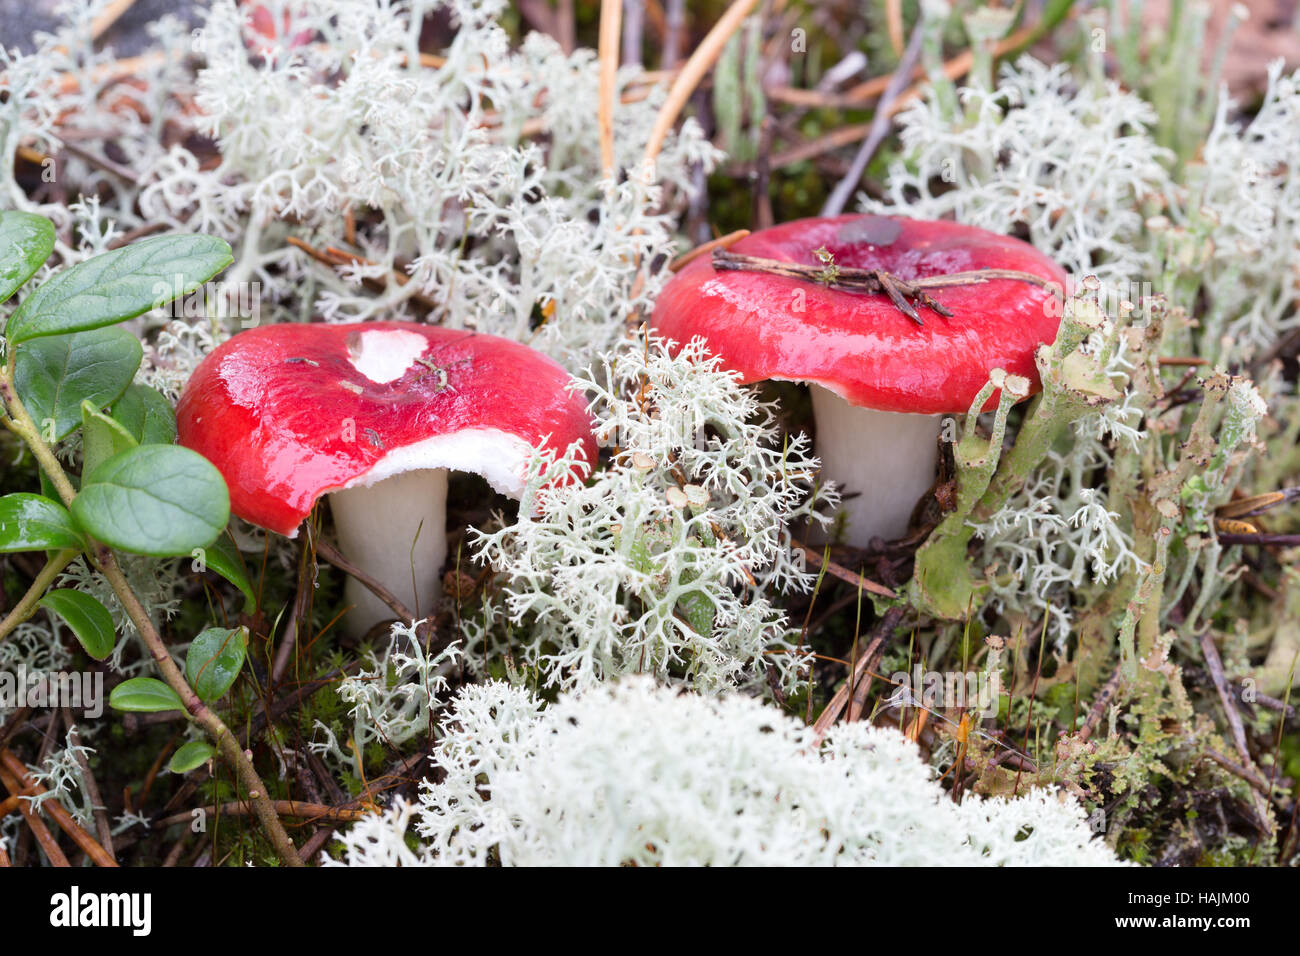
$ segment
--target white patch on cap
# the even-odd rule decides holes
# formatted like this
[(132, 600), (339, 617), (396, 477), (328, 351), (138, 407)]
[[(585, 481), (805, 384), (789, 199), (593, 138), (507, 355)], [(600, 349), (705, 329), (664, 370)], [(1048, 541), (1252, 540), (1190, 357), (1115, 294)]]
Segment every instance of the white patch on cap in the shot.
[(404, 329), (377, 329), (361, 331), (356, 337), (349, 350), (349, 359), (354, 367), (373, 382), (386, 383), (400, 378), (415, 362), (429, 346), (429, 341), (423, 335)]

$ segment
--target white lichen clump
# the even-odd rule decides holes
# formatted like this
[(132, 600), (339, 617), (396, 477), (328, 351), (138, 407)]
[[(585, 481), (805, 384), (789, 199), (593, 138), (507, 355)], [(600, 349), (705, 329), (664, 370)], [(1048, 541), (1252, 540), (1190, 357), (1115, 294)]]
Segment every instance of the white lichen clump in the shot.
[(1273, 345), (1282, 333), (1300, 324), (1295, 305), (1300, 292), (1300, 72), (1283, 77), (1279, 60), (1270, 66), (1267, 93), (1257, 113), (1244, 128), (1231, 117), (1235, 104), (1225, 95), (1220, 99), (1213, 126), (1202, 151), (1204, 165), (1188, 170), (1193, 183), (1192, 209), (1197, 210), (1213, 245), (1204, 276), (1210, 308), (1202, 320), (1207, 357), (1222, 362), (1252, 358)]
[(497, 681), (461, 689), (442, 724), (445, 735), (431, 757), (444, 778), (424, 785), (417, 805), (396, 805), (359, 823), (342, 837), (341, 862), (350, 865), (886, 865), (1115, 865), (1116, 857), (1090, 830), (1074, 798), (1042, 789), (1015, 799), (967, 797), (959, 806), (937, 783), (912, 744), (897, 733), (860, 723), (839, 725), (820, 746), (804, 724), (743, 695), (703, 698), (632, 678), (561, 698), (548, 708), (524, 690)]
[(950, 218), (1004, 235), (1024, 229), (1030, 242), (1074, 275), (1097, 274), (1104, 283), (1126, 284), (1138, 276), (1150, 276), (1156, 261), (1143, 237), (1143, 205), (1172, 192), (1172, 180), (1164, 165), (1170, 154), (1155, 144), (1148, 131), (1157, 119), (1151, 105), (1115, 84), (1077, 84), (1067, 64), (1046, 65), (1026, 55), (1003, 69), (997, 90), (968, 87), (958, 91), (967, 118), (949, 116), (942, 97), (932, 92), (899, 115), (903, 155), (890, 168), (885, 202), (863, 201), (865, 211), (900, 214), (920, 219)]
[[(614, 178), (602, 175), (598, 125), (592, 122), (598, 65), (591, 49), (565, 55), (554, 39), (534, 30), (515, 50), (497, 19), (506, 5), (498, 0), (297, 0), (267, 3), (275, 23), (287, 18), (286, 36), (274, 44), (248, 28), (244, 12), (227, 0), (215, 4), (196, 46), (207, 62), (197, 82), (198, 130), (218, 140), (221, 164), (205, 171), (179, 146), (150, 165), (140, 203), (149, 218), (221, 235), (235, 244), (237, 260), (225, 282), (259, 282), (267, 299), (284, 299), (277, 320), (299, 320), (308, 306), (337, 321), (428, 313), (436, 324), (476, 329), (524, 341), (576, 367), (615, 342), (630, 309), (647, 311), (666, 276), (649, 274), (649, 263), (675, 253), (674, 224), (690, 193), (668, 185), (691, 182), (690, 168), (710, 171), (721, 157), (691, 120), (670, 137), (650, 170), (639, 162), (665, 89), (643, 81), (639, 67), (619, 72)], [(322, 268), (284, 244), (289, 234), (359, 252), (363, 260), (337, 269)], [(418, 39), (427, 14), (450, 15), (457, 31), (436, 65), (421, 61)], [(383, 222), (376, 234), (345, 235), (345, 217), (370, 210)], [(292, 44), (293, 36), (314, 36), (323, 42)], [(361, 286), (363, 278), (383, 283), (381, 291)], [(250, 58), (250, 43), (265, 55)]]
[(505, 613), (517, 628), (511, 643), (526, 665), (538, 668), (544, 683), (561, 687), (585, 686), (629, 672), (654, 674), (710, 692), (764, 677), (769, 667), (784, 686), (792, 686), (805, 660), (781, 610), (765, 596), (771, 590), (807, 589), (814, 581), (792, 550), (787, 528), (797, 519), (825, 523), (814, 503), (835, 504), (833, 491), (815, 493), (819, 465), (802, 434), (782, 442), (771, 412), (696, 340), (672, 355), (660, 341), (651, 339), (606, 356), (600, 374), (578, 381), (592, 396), (598, 438), (618, 447), (614, 463), (587, 483), (554, 484), (547, 478), (575, 465), (571, 457), (540, 456), (531, 469), (516, 523), (492, 533), (474, 532), (477, 555), (503, 575)]
[(365, 777), (360, 758), (371, 744), (388, 747), (399, 747), (433, 727), (433, 716), (440, 708), (448, 687), (446, 676), (459, 657), (459, 646), (452, 645), (438, 652), (431, 652), (424, 647), (413, 625), (394, 623), (388, 643), (379, 649), (369, 648), (365, 651), (365, 665), (356, 674), (342, 677), (335, 692), (347, 706), (352, 722), (348, 735), (351, 743), (346, 750), (340, 745), (336, 733), (320, 721), (316, 721), (314, 738), (307, 746), (335, 767), (345, 768), (360, 778)]

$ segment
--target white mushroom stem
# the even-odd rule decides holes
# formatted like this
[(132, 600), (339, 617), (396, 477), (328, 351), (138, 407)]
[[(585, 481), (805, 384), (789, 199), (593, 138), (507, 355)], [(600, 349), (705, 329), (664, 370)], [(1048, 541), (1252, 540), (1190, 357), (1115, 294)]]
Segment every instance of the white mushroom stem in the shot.
[[(333, 492), (329, 500), (337, 533), (339, 549), (346, 558), (394, 594), (418, 619), (430, 613), (442, 590), (440, 576), (447, 552), (445, 510), (448, 480), (446, 468), (407, 471), (365, 487), (356, 487)], [(344, 616), (344, 627), (350, 634), (361, 635), (378, 622), (396, 617), (391, 608), (359, 581), (349, 576), (345, 586), (345, 603), (353, 608)]]
[(846, 543), (865, 548), (875, 537), (890, 541), (905, 534), (913, 508), (935, 479), (939, 436), (943, 416), (879, 411), (855, 406), (822, 386), (810, 385), (817, 432), (816, 450), (823, 463), (822, 477), (835, 482), (846, 499), (841, 507), (847, 519)]

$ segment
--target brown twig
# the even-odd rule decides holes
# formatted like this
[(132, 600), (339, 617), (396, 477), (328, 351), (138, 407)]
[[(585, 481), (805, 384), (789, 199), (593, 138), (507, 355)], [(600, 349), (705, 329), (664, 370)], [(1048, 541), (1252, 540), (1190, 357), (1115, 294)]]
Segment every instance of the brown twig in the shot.
[(309, 524), (308, 534), (304, 534), (300, 549), (296, 591), (291, 611), (277, 650), (271, 676), (271, 684), (278, 684), (282, 679), (293, 657), (294, 650), (299, 644), (299, 633), (307, 630), (310, 622), (310, 603), (315, 591), (311, 584), (315, 569), (314, 558), (310, 542), (315, 535)]
[[(53, 867), (69, 867), (70, 863), (58, 844), (56, 839), (28, 801), (21, 800), (18, 808), (28, 826), (29, 830)], [(13, 796), (20, 796), (32, 792), (2, 764), (0, 765), (0, 782)]]
[(896, 307), (918, 325), (924, 325), (910, 299), (942, 316), (953, 317), (953, 313), (928, 294), (928, 290), (973, 285), (1001, 279), (1021, 281), (1039, 286), (1063, 298), (1063, 291), (1052, 281), (1032, 273), (1002, 269), (979, 269), (906, 280), (883, 270), (846, 267), (831, 265), (813, 266), (734, 253), (723, 249), (712, 251), (712, 265), (719, 271), (759, 272), (823, 285), (829, 288), (863, 293), (888, 295)]
[(415, 620), (415, 614), (403, 604), (399, 598), (372, 577), (348, 560), (328, 541), (322, 538), (316, 541), (316, 554), (335, 567), (354, 578), (366, 587), (389, 607), (400, 620), (407, 621)]
[(1235, 499), (1216, 508), (1215, 513), (1216, 518), (1244, 518), (1260, 514), (1300, 497), (1300, 486)]
[[(373, 266), (377, 264), (361, 256), (331, 246), (319, 250), (298, 237), (290, 236), (285, 240), (288, 244), (304, 252), (316, 261), (334, 268), (359, 265)], [(415, 292), (409, 299), (428, 312), (436, 311), (438, 307), (436, 302), (419, 292)], [(399, 286), (405, 286), (411, 281), (410, 276), (398, 270), (390, 270), (390, 274)], [(378, 291), (384, 291), (387, 287), (386, 283), (376, 278), (365, 278), (362, 282)]]
[(1202, 751), (1203, 755), (1223, 767), (1236, 776), (1244, 780), (1267, 799), (1272, 799), (1273, 794), (1269, 782), (1253, 770), (1239, 764), (1227, 757), (1211, 749), (1207, 748)]
[(646, 144), (643, 156), (643, 169), (648, 170), (652, 167), (668, 135), (693, 92), (721, 54), (730, 37), (740, 27), (758, 0), (735, 0), (708, 33), (681, 69), (657, 115)]
[[(1227, 681), (1220, 656), (1211, 631), (1208, 627), (1200, 636), (1200, 642), (1207, 669), (1218, 693), (1231, 733), (1233, 742), (1243, 769), (1253, 763), (1248, 747), (1243, 723), (1232, 696), (1227, 687)], [(1261, 797), (1256, 798), (1256, 810), (1263, 826), (1268, 827), (1267, 805)]]
[(893, 114), (892, 107), (903, 91), (908, 73), (919, 57), (925, 30), (925, 16), (921, 15), (914, 27), (906, 49), (902, 54), (900, 62), (884, 91), (866, 138), (856, 154), (848, 172), (839, 182), (824, 204), (821, 213), (823, 217), (839, 215), (845, 207), (854, 189), (860, 181), (871, 158), (889, 133)]
[(112, 0), (98, 16), (93, 19), (91, 25), (91, 35), (93, 40), (97, 41), (116, 23), (118, 19), (132, 7), (136, 0)]
[[(327, 821), (336, 822), (356, 822), (373, 812), (364, 808), (335, 807), (289, 800), (274, 800), (271, 805), (280, 816), (300, 818), (307, 822)], [(246, 816), (252, 812), (249, 806), (242, 802), (229, 802), (203, 807), (200, 812), (207, 816)], [(189, 823), (195, 815), (194, 810), (187, 810), (158, 820), (153, 826), (159, 829), (180, 823)]]
[(303, 858), (309, 861), (313, 859), (324, 849), (325, 845), (332, 836), (335, 829), (331, 824), (320, 827), (303, 845), (302, 852)]
[[(80, 826), (62, 804), (55, 799), (48, 799), (42, 802), (41, 807), (62, 831), (72, 839), (91, 859), (98, 867), (117, 867), (116, 863), (103, 847)], [(28, 794), (36, 796), (46, 793), (45, 788), (31, 779), (24, 764), (9, 749), (0, 753), (0, 762), (9, 776)]]
[(886, 0), (885, 9), (889, 42), (896, 56), (902, 56), (904, 49), (904, 27), (902, 5), (902, 0)]
[(1114, 672), (1105, 685), (1101, 689), (1086, 718), (1083, 726), (1078, 733), (1078, 739), (1081, 743), (1087, 741), (1092, 735), (1109, 705), (1116, 695), (1121, 685), (1123, 669), (1122, 664), (1117, 666)]
[(873, 630), (872, 636), (867, 646), (856, 660), (846, 681), (838, 690), (813, 724), (815, 738), (819, 743), (849, 705), (851, 700), (855, 711), (860, 713), (865, 702), (867, 682), (862, 679), (874, 668), (876, 659), (882, 654), (885, 643), (892, 638), (894, 632), (906, 611), (902, 606), (896, 606), (888, 609)]
[(1300, 534), (1262, 533), (1220, 533), (1215, 536), (1221, 545), (1248, 545), (1293, 547), (1300, 546)]
[(878, 596), (891, 599), (897, 598), (897, 592), (887, 587), (850, 570), (828, 559), (823, 560), (822, 555), (813, 550), (792, 542), (792, 548), (802, 554), (807, 561), (815, 568), (821, 568), (825, 562), (826, 572), (838, 579), (856, 587), (860, 585), (864, 589)]
[(749, 229), (741, 229), (700, 245), (691, 250), (674, 260), (669, 266), (669, 271), (674, 272), (679, 271), (701, 256), (707, 254), (711, 254), (718, 249), (726, 249), (751, 234)]
[(619, 55), (622, 9), (622, 0), (602, 0), (600, 11), (598, 46), (599, 56), (599, 86), (598, 117), (602, 174), (607, 179), (612, 179), (615, 171), (613, 120), (613, 114)]

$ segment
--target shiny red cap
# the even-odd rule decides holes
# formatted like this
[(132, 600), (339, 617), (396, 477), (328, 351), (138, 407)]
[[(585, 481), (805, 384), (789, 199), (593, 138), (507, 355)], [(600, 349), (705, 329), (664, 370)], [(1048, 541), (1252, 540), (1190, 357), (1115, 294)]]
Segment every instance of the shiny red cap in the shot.
[(195, 370), (177, 406), (178, 441), (205, 456), (226, 477), (233, 514), (291, 538), (320, 496), (350, 486), (367, 485), (407, 470), (442, 467), (482, 474), (500, 493), (520, 496), (528, 457), (536, 444), (560, 451), (581, 440), (588, 462), (595, 463), (596, 449), (582, 392), (569, 390), (570, 375), (553, 360), (519, 343), (493, 336), (405, 322), (374, 322), (357, 324), (282, 324), (245, 330), (212, 352)]
[[(704, 255), (676, 274), (659, 296), (651, 323), (656, 334), (683, 344), (697, 336), (747, 383), (770, 379), (818, 383), (855, 405), (886, 411), (933, 414), (966, 411), (994, 367), (1028, 378), (1036, 392), (1040, 384), (1032, 353), (1040, 343), (1054, 341), (1062, 309), (1052, 290), (1019, 279), (995, 279), (976, 284), (929, 290), (933, 298), (955, 314), (948, 319), (917, 303), (922, 327), (903, 314), (886, 295), (845, 290), (767, 273), (716, 270)], [(961, 224), (869, 215), (799, 220), (754, 233), (732, 246), (730, 252), (807, 265), (821, 265), (813, 251), (825, 247), (837, 266), (883, 270), (905, 280), (985, 268), (1030, 272), (1065, 290), (1066, 272), (1035, 248), (1017, 239)]]

